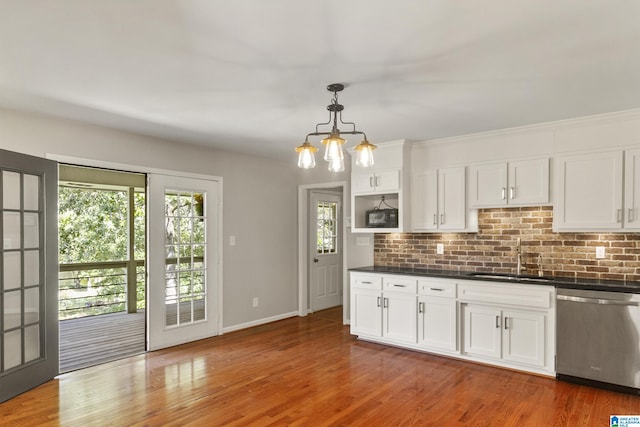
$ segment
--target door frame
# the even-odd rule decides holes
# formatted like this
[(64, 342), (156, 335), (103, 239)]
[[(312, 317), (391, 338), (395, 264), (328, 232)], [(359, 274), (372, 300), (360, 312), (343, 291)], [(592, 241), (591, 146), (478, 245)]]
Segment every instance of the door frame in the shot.
[[(124, 163), (113, 162), (46, 153), (44, 158), (54, 160), (60, 163), (68, 163), (82, 166), (103, 168), (150, 174), (157, 174), (196, 179), (209, 180), (217, 181), (219, 185), (218, 194), (217, 219), (215, 226), (218, 228), (218, 235), (222, 236), (223, 228), (223, 178), (219, 176), (201, 174), (156, 168)], [(216, 323), (218, 327), (218, 335), (224, 334), (223, 323), (223, 246), (223, 240), (220, 236), (218, 240), (216, 250), (218, 254), (216, 269), (218, 288), (217, 296), (218, 302)], [(146, 276), (145, 296), (147, 304), (148, 302), (148, 271)], [(148, 323), (148, 311), (145, 319)], [(145, 351), (151, 351), (148, 347)], [(148, 346), (148, 336), (146, 345)]]
[[(347, 182), (346, 181), (301, 185), (298, 186), (298, 295), (298, 315), (303, 317), (308, 315), (310, 308), (308, 305), (309, 283), (309, 211), (310, 190), (328, 190), (342, 188), (342, 203), (341, 234), (340, 234), (342, 250), (342, 281), (343, 285), (342, 294), (342, 302), (343, 308), (348, 306), (348, 292), (344, 292), (348, 282), (347, 261), (347, 247), (345, 238), (347, 230)], [(348, 311), (343, 309), (343, 324), (347, 323), (348, 315)]]

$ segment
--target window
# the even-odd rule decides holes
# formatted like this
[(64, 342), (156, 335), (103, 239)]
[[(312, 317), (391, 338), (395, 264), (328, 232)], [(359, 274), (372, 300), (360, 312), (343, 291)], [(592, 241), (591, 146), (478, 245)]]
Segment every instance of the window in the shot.
[(337, 202), (318, 201), (317, 206), (317, 233), (316, 246), (318, 254), (333, 254), (337, 253)]

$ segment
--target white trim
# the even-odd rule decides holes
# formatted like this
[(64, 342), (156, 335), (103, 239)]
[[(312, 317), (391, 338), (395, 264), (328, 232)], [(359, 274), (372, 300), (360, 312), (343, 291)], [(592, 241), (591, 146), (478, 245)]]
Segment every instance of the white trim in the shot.
[(297, 316), (300, 314), (296, 311), (286, 313), (252, 321), (231, 326), (222, 329), (222, 333), (226, 333), (248, 328), (265, 324)]
[(210, 180), (214, 180), (222, 182), (222, 177), (212, 175), (198, 174), (189, 172), (177, 171), (123, 163), (118, 163), (93, 159), (80, 158), (76, 157), (46, 153), (45, 156), (47, 159), (54, 160), (60, 163), (68, 163), (83, 166), (112, 169), (134, 172), (155, 174), (181, 177), (195, 179)]
[(342, 245), (343, 249), (342, 254), (343, 278), (343, 323), (346, 323), (346, 311), (344, 308), (349, 304), (346, 300), (348, 294), (345, 290), (345, 287), (348, 282), (347, 265), (348, 256), (347, 251), (346, 236), (347, 230), (346, 221), (347, 211), (346, 207), (347, 189), (347, 181), (339, 181), (317, 184), (299, 185), (298, 188), (298, 290), (298, 315), (304, 317), (309, 313), (307, 301), (308, 297), (308, 267), (307, 263), (308, 259), (308, 216), (309, 190), (317, 190), (338, 188), (342, 188)]

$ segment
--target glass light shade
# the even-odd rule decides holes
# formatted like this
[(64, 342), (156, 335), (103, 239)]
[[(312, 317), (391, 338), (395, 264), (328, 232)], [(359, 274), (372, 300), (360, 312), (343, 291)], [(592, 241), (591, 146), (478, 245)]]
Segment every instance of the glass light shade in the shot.
[(300, 153), (299, 154), (298, 159), (298, 168), (309, 169), (314, 168), (316, 164), (314, 153), (319, 150), (306, 141), (300, 146), (296, 147), (296, 152)]
[(339, 134), (332, 134), (327, 138), (322, 140), (322, 142), (325, 146), (324, 160), (329, 161), (335, 159), (344, 159), (344, 153), (343, 155), (342, 145), (346, 143), (346, 140), (340, 138)]
[(344, 158), (335, 158), (337, 159), (330, 160), (329, 163), (328, 170), (331, 172), (343, 172), (345, 169)]
[(357, 152), (356, 159), (356, 165), (363, 167), (370, 167), (374, 165), (374, 160), (373, 151), (377, 148), (375, 145), (371, 144), (365, 139), (358, 145), (354, 148)]

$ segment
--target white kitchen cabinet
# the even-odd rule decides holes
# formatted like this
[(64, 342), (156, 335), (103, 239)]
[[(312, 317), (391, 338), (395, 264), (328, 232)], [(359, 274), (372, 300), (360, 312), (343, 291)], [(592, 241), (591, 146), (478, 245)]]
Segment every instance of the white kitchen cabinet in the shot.
[(545, 314), (540, 312), (512, 309), (503, 310), (498, 307), (464, 303), (462, 307), (462, 312), (464, 327), (463, 353), (467, 355), (485, 357), (529, 366), (542, 368), (545, 364), (545, 337), (546, 329)]
[(518, 369), (525, 369), (541, 373), (553, 373), (555, 369), (554, 359), (555, 353), (555, 289), (551, 286), (494, 283), (496, 282), (462, 282), (458, 287), (458, 297), (461, 302), (462, 332), (462, 354), (472, 358)]
[(361, 335), (377, 337), (382, 337), (382, 296), (381, 291), (368, 289), (356, 288), (351, 288), (351, 333), (357, 335)]
[(378, 337), (405, 343), (415, 343), (417, 338), (416, 314), (417, 310), (416, 298), (416, 279), (393, 276), (382, 276), (372, 279), (370, 275), (362, 275), (351, 273), (351, 334), (373, 338)]
[(502, 311), (502, 358), (506, 361), (527, 365), (539, 367), (545, 367), (546, 314), (541, 312), (510, 309)]
[(411, 201), (412, 211), (411, 224), (414, 231), (464, 231), (467, 227), (466, 190), (466, 175), (464, 167), (456, 167), (429, 171), (414, 175), (412, 185), (412, 197)]
[(475, 208), (509, 206), (532, 206), (549, 204), (549, 159), (545, 158), (471, 165), (469, 169), (469, 184), (470, 206)]
[[(403, 141), (396, 141), (388, 143), (380, 143), (375, 151), (375, 165), (370, 168), (363, 168), (355, 165), (355, 154), (352, 155), (351, 191), (351, 231), (368, 233), (377, 232), (401, 232), (409, 229), (409, 206), (408, 202), (409, 180), (408, 144)], [(392, 208), (398, 209), (398, 227), (370, 228), (366, 226), (366, 215), (368, 210)]]
[(404, 342), (415, 343), (417, 338), (416, 326), (416, 313), (417, 309), (415, 293), (410, 294), (399, 292), (383, 292), (383, 336), (389, 339)]
[(471, 280), (461, 280), (419, 276), (356, 272), (351, 272), (351, 333), (363, 339), (499, 366), (547, 375), (555, 375), (555, 290), (553, 286)]
[(489, 306), (478, 305), (465, 303), (461, 307), (464, 328), (463, 337), (463, 353), (469, 355), (487, 357), (498, 359), (501, 357), (501, 327), (500, 325), (501, 313), (500, 309)]
[(458, 348), (457, 339), (457, 317), (456, 286), (455, 282), (430, 279), (419, 279), (418, 284), (418, 345), (427, 349), (432, 349), (450, 352), (456, 352)]
[(640, 230), (640, 150), (629, 150), (625, 152), (625, 178), (624, 182), (625, 190), (624, 202), (625, 208), (625, 221), (624, 225), (626, 230)]
[(554, 212), (554, 230), (561, 231), (636, 231), (640, 230), (640, 222), (638, 216), (638, 204), (640, 200), (639, 178), (640, 166), (640, 150), (597, 152), (560, 156), (557, 160)]
[(400, 175), (401, 171), (398, 169), (393, 169), (389, 170), (373, 170), (367, 173), (363, 173), (359, 172), (352, 175), (352, 187), (351, 189), (354, 194), (366, 194), (374, 192), (378, 193), (380, 192), (384, 193), (394, 191), (398, 191), (400, 188)]

